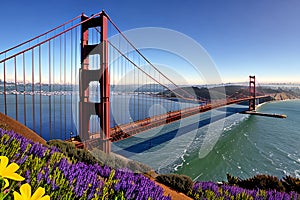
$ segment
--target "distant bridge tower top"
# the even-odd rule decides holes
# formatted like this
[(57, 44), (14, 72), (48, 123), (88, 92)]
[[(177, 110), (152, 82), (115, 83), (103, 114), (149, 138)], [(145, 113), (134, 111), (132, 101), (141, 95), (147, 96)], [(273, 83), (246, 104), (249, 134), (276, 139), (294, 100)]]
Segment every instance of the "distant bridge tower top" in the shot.
[(249, 97), (253, 97), (249, 100), (249, 111), (255, 110), (255, 106), (256, 92), (256, 80), (255, 76), (249, 76)]

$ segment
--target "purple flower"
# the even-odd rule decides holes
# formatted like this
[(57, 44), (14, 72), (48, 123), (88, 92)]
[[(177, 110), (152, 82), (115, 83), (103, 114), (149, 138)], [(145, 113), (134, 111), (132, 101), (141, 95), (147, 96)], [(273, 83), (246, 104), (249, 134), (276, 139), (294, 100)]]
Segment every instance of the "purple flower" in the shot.
[(42, 172), (40, 170), (37, 175), (37, 180), (39, 184), (42, 180), (44, 176)]
[(51, 186), (52, 190), (57, 190), (59, 188), (56, 184), (55, 179), (53, 179), (51, 183), (52, 188)]
[(20, 159), (16, 160), (16, 163), (19, 165), (21, 165), (27, 160), (28, 156), (26, 155), (24, 156)]
[(30, 170), (26, 170), (25, 175), (25, 179), (27, 183), (30, 183)]

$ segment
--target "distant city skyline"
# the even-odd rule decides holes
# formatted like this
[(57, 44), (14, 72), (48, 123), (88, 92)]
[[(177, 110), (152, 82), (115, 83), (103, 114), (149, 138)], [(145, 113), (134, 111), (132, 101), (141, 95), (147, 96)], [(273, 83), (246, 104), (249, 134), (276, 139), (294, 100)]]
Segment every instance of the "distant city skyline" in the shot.
[[(83, 12), (88, 15), (94, 14), (104, 9), (123, 31), (144, 27), (161, 27), (174, 30), (183, 33), (197, 42), (205, 49), (215, 64), (223, 83), (246, 82), (249, 75), (256, 75), (260, 83), (300, 83), (300, 62), (299, 58), (300, 52), (300, 2), (295, 0), (287, 1), (273, 0), (259, 1), (246, 1), (230, 0), (225, 2), (221, 1), (199, 0), (188, 0), (183, 2), (178, 0), (168, 1), (139, 1), (135, 0), (128, 2), (114, 0), (97, 2), (80, 0), (76, 1), (66, 0), (55, 3), (51, 1), (39, 1), (33, 0), (29, 2), (13, 0), (1, 2), (2, 10), (0, 14), (2, 19), (0, 23), (3, 28), (0, 33), (0, 52), (48, 30), (78, 15)], [(160, 64), (158, 60), (159, 56), (148, 54), (149, 58)], [(182, 66), (175, 66), (181, 73)], [(192, 78), (191, 84), (197, 84)], [(189, 73), (183, 74), (188, 77)]]

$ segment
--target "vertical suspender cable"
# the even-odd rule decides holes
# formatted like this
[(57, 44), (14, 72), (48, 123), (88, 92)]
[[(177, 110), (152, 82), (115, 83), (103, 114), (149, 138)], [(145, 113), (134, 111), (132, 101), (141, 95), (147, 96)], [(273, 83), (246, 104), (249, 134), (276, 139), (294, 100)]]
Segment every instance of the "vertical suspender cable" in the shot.
[[(127, 108), (126, 103), (128, 97), (128, 93), (127, 88), (128, 90), (127, 86), (126, 75), (126, 71), (129, 66), (129, 64), (127, 61), (126, 64), (124, 66), (122, 74), (124, 82), (125, 93), (124, 98), (124, 112), (123, 112), (124, 114), (123, 119), (124, 117), (123, 123), (125, 123), (127, 122), (126, 119), (127, 121), (126, 116), (126, 112), (125, 112)], [(128, 50), (127, 51), (128, 53)]]
[[(77, 27), (75, 30), (75, 64), (74, 68), (75, 76), (75, 80), (77, 77), (77, 66), (78, 62), (77, 64), (78, 46), (79, 46), (78, 43), (78, 39), (79, 41), (78, 36), (79, 34), (78, 33), (79, 29)], [(75, 104), (77, 104), (73, 107), (75, 107), (75, 118), (77, 126), (78, 128), (78, 108), (77, 110), (78, 106), (78, 101), (76, 97), (76, 101)], [(73, 87), (77, 87), (76, 81), (73, 83), (75, 83)], [(76, 129), (76, 136), (78, 132)], [(77, 92), (77, 89), (74, 90)], [(78, 95), (76, 94), (75, 94), (76, 96)]]
[(122, 109), (122, 116), (121, 120), (122, 118), (121, 122), (124, 123), (124, 115), (126, 108), (125, 109), (126, 104), (125, 106), (126, 94), (126, 89), (125, 85), (124, 74), (123, 70), (126, 68), (126, 63), (127, 65), (126, 61), (123, 60), (123, 61), (119, 67), (120, 67), (120, 74), (122, 75), (120, 75), (122, 82), (121, 80), (122, 84), (122, 89), (123, 95), (122, 93), (122, 98), (121, 98), (123, 103), (122, 104), (121, 111)]
[[(135, 88), (136, 84), (135, 81), (133, 82), (134, 88), (133, 86), (134, 90), (133, 96), (134, 94), (133, 98), (134, 98), (133, 110), (134, 108), (133, 120), (133, 122), (136, 117), (134, 116), (137, 116), (138, 112), (137, 114), (136, 103), (136, 86)], [(133, 66), (133, 80), (135, 80), (136, 76), (136, 72), (134, 71), (136, 71)]]
[(67, 33), (65, 33), (64, 48), (64, 94), (65, 92), (64, 97), (64, 139), (66, 139), (66, 122), (67, 124), (66, 119), (66, 55), (67, 57), (66, 52), (66, 37)]
[(62, 138), (62, 94), (61, 92), (62, 88), (61, 84), (62, 86), (62, 39), (63, 35), (61, 35), (60, 38), (60, 74), (59, 87), (60, 91), (59, 96), (60, 102), (59, 100), (60, 104), (59, 102), (60, 113), (59, 111), (60, 115), (60, 128), (59, 130), (60, 136), (58, 137)]
[[(71, 52), (70, 58), (71, 56), (70, 61), (70, 70), (71, 76), (70, 85), (69, 89), (70, 89), (74, 86), (72, 85), (73, 83), (73, 34), (74, 30), (71, 31), (70, 42), (71, 40), (70, 44)], [(70, 109), (71, 117), (71, 121), (70, 126), (71, 124), (70, 131), (73, 132), (73, 108), (72, 110), (73, 102), (73, 95), (72, 91), (69, 92), (71, 92), (70, 96), (71, 94), (70, 101)], [(72, 24), (73, 26), (73, 23)]]
[[(113, 68), (113, 65), (111, 64), (114, 56), (114, 54), (111, 48), (109, 47), (108, 46), (109, 52), (109, 61), (110, 77), (111, 88), (111, 93), (113, 93), (115, 87), (114, 86), (114, 74), (115, 72)], [(110, 103), (112, 104), (110, 106), (112, 111), (113, 108), (113, 104), (112, 106), (113, 98), (114, 98), (111, 94), (111, 101)], [(113, 128), (115, 125), (113, 121), (111, 122)]]
[(40, 110), (39, 108), (40, 114), (40, 132), (39, 134), (42, 138), (42, 85), (41, 70), (41, 46), (39, 46), (39, 76), (40, 92), (39, 90), (40, 94)]
[[(127, 87), (127, 74), (128, 74), (127, 72), (131, 70), (129, 69), (130, 65), (129, 62), (124, 61), (126, 62), (126, 65), (124, 77), (125, 83), (125, 87)], [(129, 106), (128, 110), (129, 116), (130, 114), (130, 94), (131, 96), (130, 91), (130, 90), (128, 87), (128, 91), (129, 93), (127, 98), (127, 95), (124, 97), (129, 99), (126, 99), (126, 103), (128, 100), (128, 108)], [(127, 123), (127, 117), (125, 114), (124, 119), (125, 117), (125, 123)], [(126, 51), (129, 58), (128, 48), (129, 49), (127, 44), (127, 49)]]
[[(54, 92), (53, 99), (54, 97), (53, 102), (53, 116), (54, 120), (53, 127), (54, 132), (53, 137), (55, 138), (57, 126), (56, 125), (57, 121), (56, 123), (56, 97), (55, 90), (57, 90), (57, 88), (55, 89), (56, 82), (55, 84), (56, 77), (55, 74), (57, 74), (55, 68), (56, 70), (56, 63), (58, 62), (55, 62), (56, 57), (55, 54), (55, 38), (53, 41), (52, 55), (53, 53), (52, 59), (53, 67), (52, 72), (53, 70), (53, 84)], [(52, 112), (51, 110), (50, 112)]]
[[(162, 98), (159, 98), (157, 101), (158, 104), (161, 105)], [(160, 75), (158, 72), (158, 78), (159, 82), (161, 82)], [(168, 110), (167, 111), (168, 113)]]
[(49, 134), (50, 134), (49, 136), (51, 140), (52, 138), (52, 119), (51, 112), (52, 114), (51, 109), (51, 94), (52, 96), (51, 91), (51, 41), (48, 42), (48, 46), (49, 50), (48, 48), (49, 60), (49, 64), (48, 62), (49, 66)]
[[(144, 106), (144, 109), (143, 108), (142, 114), (143, 118), (146, 118), (147, 116), (147, 106), (145, 106), (144, 105), (147, 105), (147, 102), (145, 102), (145, 98), (143, 98), (143, 94), (141, 98), (142, 98), (142, 105)], [(145, 84), (146, 81), (147, 83), (147, 77), (142, 76), (142, 80), (141, 85)], [(133, 67), (134, 69), (134, 66)]]
[[(153, 116), (157, 115), (157, 106), (154, 105), (156, 105), (155, 100), (154, 94), (156, 89), (156, 87), (153, 82), (150, 83), (152, 87), (151, 88), (151, 93), (152, 91), (151, 96), (152, 100), (151, 98), (152, 104), (154, 107)], [(153, 71), (153, 76), (155, 79), (155, 71)], [(149, 74), (151, 70), (150, 69), (149, 67)]]
[[(118, 106), (121, 112), (119, 114), (119, 125), (121, 121), (122, 123), (122, 117), (123, 109), (122, 111), (123, 106), (122, 104), (123, 100), (122, 102), (123, 98), (122, 100), (123, 96), (122, 97), (123, 93), (122, 95), (123, 91), (124, 93), (123, 89), (122, 81), (121, 76), (122, 78), (121, 71), (121, 67), (123, 64), (123, 60), (121, 59), (119, 60), (118, 58), (117, 67), (118, 72), (119, 88), (121, 96), (118, 97), (120, 97), (119, 99), (120, 103), (119, 106)], [(120, 43), (119, 44), (120, 46)]]
[[(120, 103), (121, 101), (120, 106), (120, 120), (119, 124), (121, 122), (122, 124), (123, 120), (123, 112), (124, 114), (123, 105), (124, 100), (123, 98), (124, 88), (122, 80), (122, 67), (123, 67), (125, 63), (122, 61), (124, 60), (120, 60), (118, 63), (119, 75), (120, 73), (119, 78), (120, 82), (121, 88), (120, 86), (121, 91), (119, 92), (121, 92)], [(120, 41), (120, 37), (119, 39), (119, 49), (120, 47), (121, 43)]]
[(25, 62), (25, 53), (23, 53), (23, 78), (24, 90), (23, 94), (24, 100), (24, 123), (25, 127), (27, 123), (26, 116), (26, 88), (25, 73), (25, 67), (26, 69)]
[(140, 91), (140, 84), (139, 86), (140, 82), (140, 72), (141, 71), (137, 70), (138, 74), (138, 81), (137, 85), (138, 91), (137, 91), (138, 105), (138, 119), (136, 120), (140, 120), (141, 119), (140, 116), (140, 94), (139, 89)]
[(15, 106), (16, 112), (15, 111), (16, 116), (16, 120), (18, 121), (18, 95), (17, 80), (17, 66), (16, 68), (17, 64), (16, 61), (16, 57), (14, 57), (14, 63), (15, 77), (15, 91), (16, 89), (15, 99), (16, 103), (15, 101), (16, 106), (15, 104), (16, 108)]
[(3, 67), (4, 71), (4, 106), (5, 112), (4, 112), (6, 116), (7, 114), (7, 104), (6, 89), (6, 63), (4, 60), (4, 69)]
[(35, 87), (34, 82), (34, 49), (32, 49), (32, 105), (33, 121), (33, 130), (36, 131), (36, 127), (35, 114), (35, 102), (34, 85)]

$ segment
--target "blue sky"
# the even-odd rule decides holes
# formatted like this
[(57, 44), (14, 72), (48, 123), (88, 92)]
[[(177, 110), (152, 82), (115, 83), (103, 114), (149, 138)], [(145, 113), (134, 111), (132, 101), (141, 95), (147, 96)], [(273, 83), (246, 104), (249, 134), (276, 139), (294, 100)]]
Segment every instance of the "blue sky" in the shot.
[(0, 51), (10, 47), (46, 31), (78, 15), (83, 12), (89, 15), (96, 13), (104, 9), (123, 31), (141, 27), (162, 27), (172, 29), (183, 33), (194, 39), (205, 48), (215, 63), (224, 82), (246, 81), (249, 74), (255, 74), (260, 82), (300, 82), (300, 1), (294, 0), (283, 1), (279, 0), (229, 0), (225, 1), (219, 0), (138, 0), (123, 1), (119, 0), (66, 0), (54, 1), (46, 0), (42, 1), (32, 0), (10, 0), (1, 2), (0, 23), (1, 27), (0, 36)]

